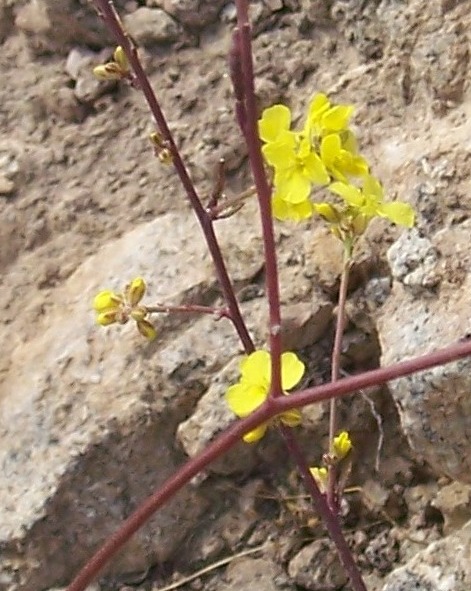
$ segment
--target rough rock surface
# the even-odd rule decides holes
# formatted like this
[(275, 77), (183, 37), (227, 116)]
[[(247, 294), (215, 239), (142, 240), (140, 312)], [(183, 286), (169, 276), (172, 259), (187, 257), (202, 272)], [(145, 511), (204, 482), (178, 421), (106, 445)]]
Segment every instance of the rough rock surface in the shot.
[[(387, 364), (433, 350), (467, 337), (468, 318), (471, 312), (470, 286), (471, 282), (471, 258), (467, 252), (469, 220), (462, 224), (440, 231), (429, 239), (419, 238), (413, 229), (411, 239), (406, 240), (402, 237), (391, 248), (388, 253), (395, 282), (390, 298), (382, 309), (379, 325), (379, 334), (382, 350), (382, 364)], [(403, 428), (413, 448), (438, 471), (462, 482), (471, 482), (471, 435), (470, 360), (465, 360), (416, 374), (393, 382), (390, 388), (398, 407)], [(455, 274), (459, 265), (460, 275)], [(433, 289), (440, 283), (440, 290)]]
[[(131, 325), (104, 330), (94, 325), (89, 303), (98, 289), (121, 288), (133, 275), (144, 275), (149, 285), (148, 301), (221, 305), (220, 295), (196, 225), (171, 167), (159, 166), (147, 137), (155, 128), (141, 95), (127, 85), (95, 83), (88, 68), (110, 57), (114, 44), (90, 3), (77, 0), (0, 0), (0, 303), (4, 329), (0, 334), (0, 590), (43, 591), (47, 586), (65, 585), (96, 546), (187, 456), (175, 432), (191, 455), (230, 418), (212, 405), (210, 395), (222, 396), (222, 373), (242, 352), (228, 322), (190, 316), (157, 319), (158, 342), (144, 344)], [(404, 233), (381, 220), (373, 222), (362, 244), (350, 289), (349, 320), (342, 359), (345, 372), (356, 372), (379, 362), (378, 329), (385, 363), (434, 348), (467, 335), (469, 321), (469, 179), (470, 137), (469, 36), (471, 12), (468, 0), (355, 1), (257, 0), (250, 2), (259, 108), (278, 102), (289, 104), (298, 122), (312, 93), (326, 90), (335, 101), (353, 103), (360, 146), (390, 194), (412, 203), (418, 211), (418, 233)], [(382, 589), (385, 572), (407, 562), (427, 544), (461, 525), (467, 514), (466, 491), (438, 477), (444, 473), (469, 483), (469, 363), (461, 363), (392, 387), (404, 429), (415, 451), (410, 450), (387, 392), (363, 392), (339, 404), (341, 423), (351, 429), (355, 447), (350, 483), (360, 488), (346, 496), (343, 508), (346, 527), (357, 532), (352, 548), (372, 591)], [(233, 471), (242, 455), (188, 488), (134, 539), (112, 566), (113, 579), (94, 589), (121, 589), (137, 577), (116, 577), (156, 564), (138, 590), (161, 588), (181, 574), (273, 539), (275, 548), (198, 578), (192, 585), (211, 591), (249, 587), (257, 575), (261, 588), (295, 588), (289, 566), (307, 543), (326, 537), (275, 435), (271, 432), (260, 446), (247, 452), (245, 469)], [(126, 23), (150, 10), (171, 26), (156, 39), (140, 38), (142, 59), (204, 203), (213, 192), (219, 158), (226, 160), (226, 197), (230, 199), (250, 187), (245, 146), (233, 114), (233, 94), (227, 75), (227, 54), (235, 15), (233, 2), (201, 0), (117, 0), (116, 5)], [(329, 380), (332, 317), (339, 278), (339, 249), (317, 219), (300, 225), (277, 225), (285, 345), (299, 348), (308, 366), (306, 386)], [(259, 231), (254, 202), (215, 227), (226, 251), (247, 320), (258, 347), (266, 343), (266, 321)], [(326, 444), (326, 405), (314, 405), (306, 410), (305, 428), (298, 430), (310, 461), (318, 464)], [(455, 574), (463, 571), (450, 554), (443, 558), (434, 549), (436, 565), (418, 573), (415, 580), (439, 591), (460, 589)], [(370, 506), (360, 489), (365, 482), (382, 483), (381, 504)], [(468, 542), (451, 537), (457, 557)], [(386, 253), (393, 242), (392, 269), (388, 269)], [(416, 584), (406, 577), (405, 590)]]
[(387, 578), (383, 591), (467, 591), (471, 584), (471, 564), (470, 560), (471, 546), (471, 522), (455, 533), (431, 544), (428, 548), (417, 553), (415, 557), (404, 566), (393, 571)]

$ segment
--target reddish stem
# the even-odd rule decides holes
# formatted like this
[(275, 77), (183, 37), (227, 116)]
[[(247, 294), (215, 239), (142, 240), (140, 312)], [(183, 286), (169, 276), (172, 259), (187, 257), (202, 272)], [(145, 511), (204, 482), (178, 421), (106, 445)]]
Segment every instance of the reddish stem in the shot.
[(471, 355), (471, 340), (467, 340), (437, 351), (383, 368), (374, 370), (285, 396), (270, 399), (247, 418), (239, 420), (223, 433), (198, 455), (189, 460), (156, 491), (135, 510), (114, 534), (103, 545), (88, 562), (68, 587), (66, 591), (83, 591), (130, 538), (146, 521), (192, 478), (207, 467), (210, 463), (233, 447), (243, 435), (282, 412), (335, 397), (343, 397), (361, 389), (379, 385), (391, 380), (406, 376), (414, 373), (463, 358)]
[(124, 30), (119, 17), (114, 7), (112, 0), (93, 0), (105, 22), (114, 36), (116, 41), (123, 49), (136, 78), (139, 88), (143, 93), (151, 111), (157, 126), (172, 156), (173, 164), (184, 188), (187, 196), (202, 228), (214, 264), (216, 275), (231, 315), (230, 316), (246, 352), (252, 352), (254, 347), (241, 313), (216, 237), (211, 216), (203, 206), (182, 159), (148, 78), (144, 71), (135, 47)]
[[(331, 373), (331, 381), (333, 382), (338, 380), (340, 376), (340, 371), (341, 349), (346, 319), (346, 305), (350, 266), (350, 258), (345, 250), (343, 267), (340, 284), (337, 311), (337, 318), (332, 356)], [(338, 513), (337, 481), (338, 473), (337, 466), (333, 464), (329, 466), (327, 493), (328, 503), (332, 511)], [(330, 402), (329, 433), (329, 441), (328, 454), (333, 454), (333, 441), (338, 427), (337, 422), (337, 401), (333, 397)]]
[(321, 492), (306, 463), (302, 451), (297, 443), (291, 430), (283, 426), (282, 433), (291, 456), (295, 461), (302, 477), (306, 488), (311, 496), (318, 512), (322, 517), (325, 526), (330, 536), (336, 547), (345, 570), (349, 577), (355, 591), (367, 591), (366, 587), (350, 550), (346, 541), (341, 527), (336, 512), (330, 507), (325, 495)]
[(158, 304), (150, 306), (144, 306), (148, 313), (164, 313), (168, 314), (177, 313), (191, 313), (206, 314), (213, 315), (218, 320), (223, 317), (231, 319), (231, 315), (229, 310), (225, 308), (216, 308), (207, 306), (190, 304), (186, 305), (173, 306), (171, 305)]
[(261, 219), (264, 248), (266, 277), (266, 290), (269, 308), (269, 331), (271, 362), (271, 396), (278, 396), (282, 395), (281, 380), (281, 322), (278, 274), (276, 252), (271, 204), (271, 189), (266, 176), (258, 132), (258, 118), (255, 92), (251, 40), (251, 29), (248, 17), (248, 0), (236, 0), (239, 33), (233, 37), (235, 45), (232, 51), (239, 52), (244, 90), (242, 94), (245, 108), (245, 120), (243, 130), (247, 145), (250, 164), (258, 197)]

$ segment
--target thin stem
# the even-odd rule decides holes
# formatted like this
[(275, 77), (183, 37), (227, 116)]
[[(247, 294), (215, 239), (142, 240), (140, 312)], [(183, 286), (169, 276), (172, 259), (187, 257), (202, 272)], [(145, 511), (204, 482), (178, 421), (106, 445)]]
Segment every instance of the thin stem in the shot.
[[(332, 356), (331, 371), (331, 381), (334, 382), (338, 380), (340, 376), (340, 364), (342, 343), (346, 320), (346, 305), (348, 285), (350, 272), (351, 259), (346, 249), (344, 255), (343, 267), (341, 276), (337, 310), (337, 318)], [(330, 508), (338, 513), (337, 482), (337, 470), (335, 464), (329, 465), (329, 476), (327, 490), (327, 497)], [(333, 442), (338, 429), (337, 421), (337, 402), (334, 397), (330, 401), (329, 434), (328, 454), (332, 454), (333, 450)]]
[(265, 259), (266, 281), (266, 290), (269, 308), (269, 336), (271, 359), (271, 396), (282, 396), (281, 381), (281, 325), (280, 302), (276, 251), (271, 204), (271, 189), (266, 176), (258, 133), (258, 121), (254, 82), (250, 24), (248, 18), (248, 0), (236, 0), (239, 33), (235, 37), (237, 45), (233, 51), (239, 51), (240, 63), (242, 71), (244, 89), (243, 94), (245, 110), (245, 119), (243, 129), (247, 145), (251, 169), (258, 196), (261, 219)]
[(351, 551), (346, 541), (338, 518), (338, 514), (329, 504), (324, 494), (322, 494), (305, 461), (302, 451), (297, 443), (291, 430), (282, 426), (282, 434), (291, 456), (294, 460), (303, 479), (305, 485), (314, 502), (316, 508), (319, 514), (322, 518), (329, 535), (336, 547), (341, 561), (355, 591), (367, 591), (366, 587), (360, 572), (357, 567)]
[(66, 591), (83, 591), (131, 537), (149, 518), (198, 473), (206, 468), (212, 461), (221, 456), (234, 446), (243, 435), (282, 412), (335, 397), (343, 397), (361, 389), (383, 384), (390, 380), (399, 378), (413, 373), (460, 359), (471, 355), (471, 338), (435, 352), (387, 367), (374, 370), (285, 396), (270, 399), (246, 418), (239, 420), (220, 435), (199, 454), (189, 460), (135, 510), (121, 526), (103, 545), (87, 563), (68, 587)]
[(158, 101), (140, 61), (136, 48), (124, 30), (112, 0), (93, 0), (105, 22), (114, 36), (117, 43), (122, 47), (131, 66), (140, 89), (143, 93), (159, 130), (172, 156), (172, 162), (184, 188), (188, 199), (195, 213), (202, 228), (214, 264), (215, 270), (223, 295), (231, 314), (230, 316), (246, 352), (252, 352), (254, 348), (253, 343), (241, 314), (238, 302), (222, 256), (214, 230), (212, 218), (203, 206), (181, 157)]
[(213, 315), (217, 320), (224, 317), (231, 319), (230, 311), (225, 308), (216, 308), (207, 306), (190, 304), (174, 306), (161, 304), (157, 304), (152, 306), (144, 306), (148, 313), (164, 313), (168, 314), (175, 313), (193, 313)]

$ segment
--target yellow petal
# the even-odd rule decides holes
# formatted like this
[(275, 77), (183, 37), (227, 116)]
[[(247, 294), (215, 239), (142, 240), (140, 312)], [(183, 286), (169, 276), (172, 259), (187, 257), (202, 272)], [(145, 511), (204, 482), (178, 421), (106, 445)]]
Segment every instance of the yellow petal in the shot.
[(230, 387), (229, 387), (225, 395), (225, 399), (231, 411), (237, 416), (242, 418), (248, 416), (266, 400), (268, 392), (268, 389), (258, 386), (251, 386), (240, 382)]
[(247, 443), (254, 443), (258, 441), (265, 435), (268, 425), (266, 422), (255, 429), (251, 431), (243, 436), (243, 440)]
[(257, 350), (243, 359), (240, 364), (242, 379), (245, 383), (264, 386), (268, 389), (271, 378), (271, 360), (269, 352), (264, 350)]
[(389, 202), (381, 204), (378, 208), (378, 211), (380, 215), (387, 218), (394, 223), (409, 228), (413, 227), (415, 222), (415, 213), (413, 209), (409, 204), (402, 202)]
[(323, 467), (311, 467), (310, 470), (311, 474), (320, 488), (321, 492), (325, 493), (327, 488), (328, 482), (328, 472), (327, 468)]
[(275, 191), (282, 195), (285, 201), (292, 204), (298, 204), (306, 201), (309, 197), (311, 190), (311, 182), (307, 176), (303, 172), (301, 168), (289, 171), (287, 173), (276, 171), (274, 179)]
[(321, 159), (315, 152), (311, 152), (304, 160), (304, 171), (306, 175), (311, 182), (315, 184), (322, 185), (326, 185), (329, 183), (330, 179), (325, 166)]
[(276, 141), (281, 131), (285, 130), (289, 130), (291, 122), (291, 113), (288, 107), (278, 104), (264, 110), (261, 118), (258, 123), (259, 135), (264, 142), (272, 142)]
[(352, 447), (352, 443), (350, 439), (349, 435), (347, 431), (341, 431), (339, 435), (334, 438), (333, 443), (333, 450), (335, 457), (339, 460), (343, 459), (350, 451)]
[(347, 105), (336, 105), (328, 110), (322, 117), (322, 123), (323, 127), (327, 130), (336, 131), (340, 131), (345, 129), (348, 127), (349, 121), (354, 110), (353, 106)]
[(340, 214), (335, 207), (328, 203), (324, 202), (322, 203), (314, 203), (313, 206), (314, 211), (328, 222), (332, 224), (336, 224), (340, 222), (341, 218)]
[(339, 156), (341, 148), (341, 142), (340, 137), (336, 134), (329, 134), (322, 139), (320, 150), (320, 153), (322, 161), (327, 167), (331, 166), (336, 158)]
[(295, 153), (296, 143), (296, 135), (292, 132), (286, 131), (282, 131), (278, 136), (276, 141), (269, 143), (262, 147), (262, 152), (267, 162), (276, 169), (284, 170), (290, 168), (296, 164), (296, 157)]
[(136, 323), (140, 334), (146, 338), (151, 341), (155, 339), (157, 335), (157, 332), (155, 328), (149, 321), (145, 320), (141, 320)]
[(289, 390), (299, 383), (303, 376), (305, 371), (305, 364), (299, 359), (295, 353), (291, 352), (286, 352), (282, 354), (281, 359), (282, 389), (285, 390)]
[(380, 200), (382, 200), (384, 196), (384, 192), (383, 188), (381, 184), (374, 176), (369, 175), (364, 178), (363, 184), (363, 193), (366, 195), (371, 195), (375, 197)]
[(294, 427), (299, 425), (302, 421), (302, 417), (301, 412), (297, 409), (293, 409), (285, 412), (280, 415), (280, 420), (286, 425), (290, 427)]
[(299, 203), (290, 203), (284, 200), (279, 193), (275, 193), (272, 200), (272, 206), (273, 216), (277, 219), (283, 221), (291, 220), (297, 222), (310, 218), (313, 212), (313, 206), (309, 199), (306, 200)]
[(117, 308), (123, 304), (123, 300), (121, 296), (110, 290), (106, 290), (98, 293), (95, 297), (93, 303), (93, 307), (95, 311), (100, 312)]
[(132, 280), (130, 284), (126, 286), (125, 293), (125, 297), (128, 304), (132, 307), (136, 306), (141, 300), (145, 293), (146, 289), (146, 284), (143, 278), (139, 277)]
[(107, 326), (109, 325), (117, 322), (117, 314), (118, 310), (107, 310), (109, 311), (101, 312), (96, 316), (96, 321), (99, 325), (103, 326)]
[(332, 192), (340, 196), (350, 205), (357, 207), (361, 207), (364, 201), (364, 198), (360, 190), (352, 185), (340, 182), (335, 182), (330, 184), (328, 188)]

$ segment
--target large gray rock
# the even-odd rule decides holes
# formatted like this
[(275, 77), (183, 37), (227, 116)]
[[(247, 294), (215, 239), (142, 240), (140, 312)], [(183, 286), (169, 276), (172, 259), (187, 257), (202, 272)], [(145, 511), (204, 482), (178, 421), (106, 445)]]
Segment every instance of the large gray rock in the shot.
[(424, 550), (419, 552), (407, 564), (396, 569), (387, 577), (383, 591), (468, 591), (471, 587), (471, 521), (460, 530), (441, 540), (432, 543)]
[[(134, 508), (175, 470), (182, 458), (174, 443), (175, 430), (210, 383), (210, 375), (224, 363), (224, 356), (238, 353), (238, 342), (228, 321), (204, 318), (212, 339), (202, 338), (202, 327), (198, 326), (199, 344), (196, 348), (195, 319), (184, 315), (175, 319), (157, 321), (159, 333), (156, 343), (146, 343), (131, 324), (103, 329), (95, 325), (89, 303), (98, 290), (119, 287), (138, 274), (149, 279), (147, 302), (213, 301), (217, 293), (213, 269), (200, 231), (191, 211), (163, 216), (148, 224), (141, 225), (114, 242), (110, 242), (89, 259), (57, 290), (49, 306), (42, 330), (26, 342), (12, 325), (11, 356), (0, 389), (0, 583), (7, 589), (34, 591), (67, 581), (98, 546)], [(187, 487), (135, 536), (111, 567), (114, 573), (144, 570), (149, 564), (167, 560), (194, 526), (207, 503), (192, 487)], [(222, 249), (237, 249), (245, 264), (229, 258), (235, 279), (242, 284), (260, 271), (260, 243), (249, 220), (254, 217), (249, 207), (245, 224), (220, 223)], [(185, 342), (185, 329), (191, 327)], [(201, 365), (203, 348), (206, 361)]]
[[(441, 231), (428, 240), (419, 238), (413, 230), (412, 238), (398, 238), (402, 248), (392, 245), (389, 255), (395, 281), (391, 295), (381, 311), (378, 327), (382, 351), (382, 366), (432, 351), (463, 338), (468, 334), (471, 311), (471, 264), (469, 252), (469, 232), (471, 225), (468, 220), (461, 225)], [(430, 463), (437, 472), (465, 482), (471, 482), (471, 359), (465, 359), (458, 362), (435, 368), (391, 382), (390, 389), (398, 408), (403, 429), (413, 449)]]

